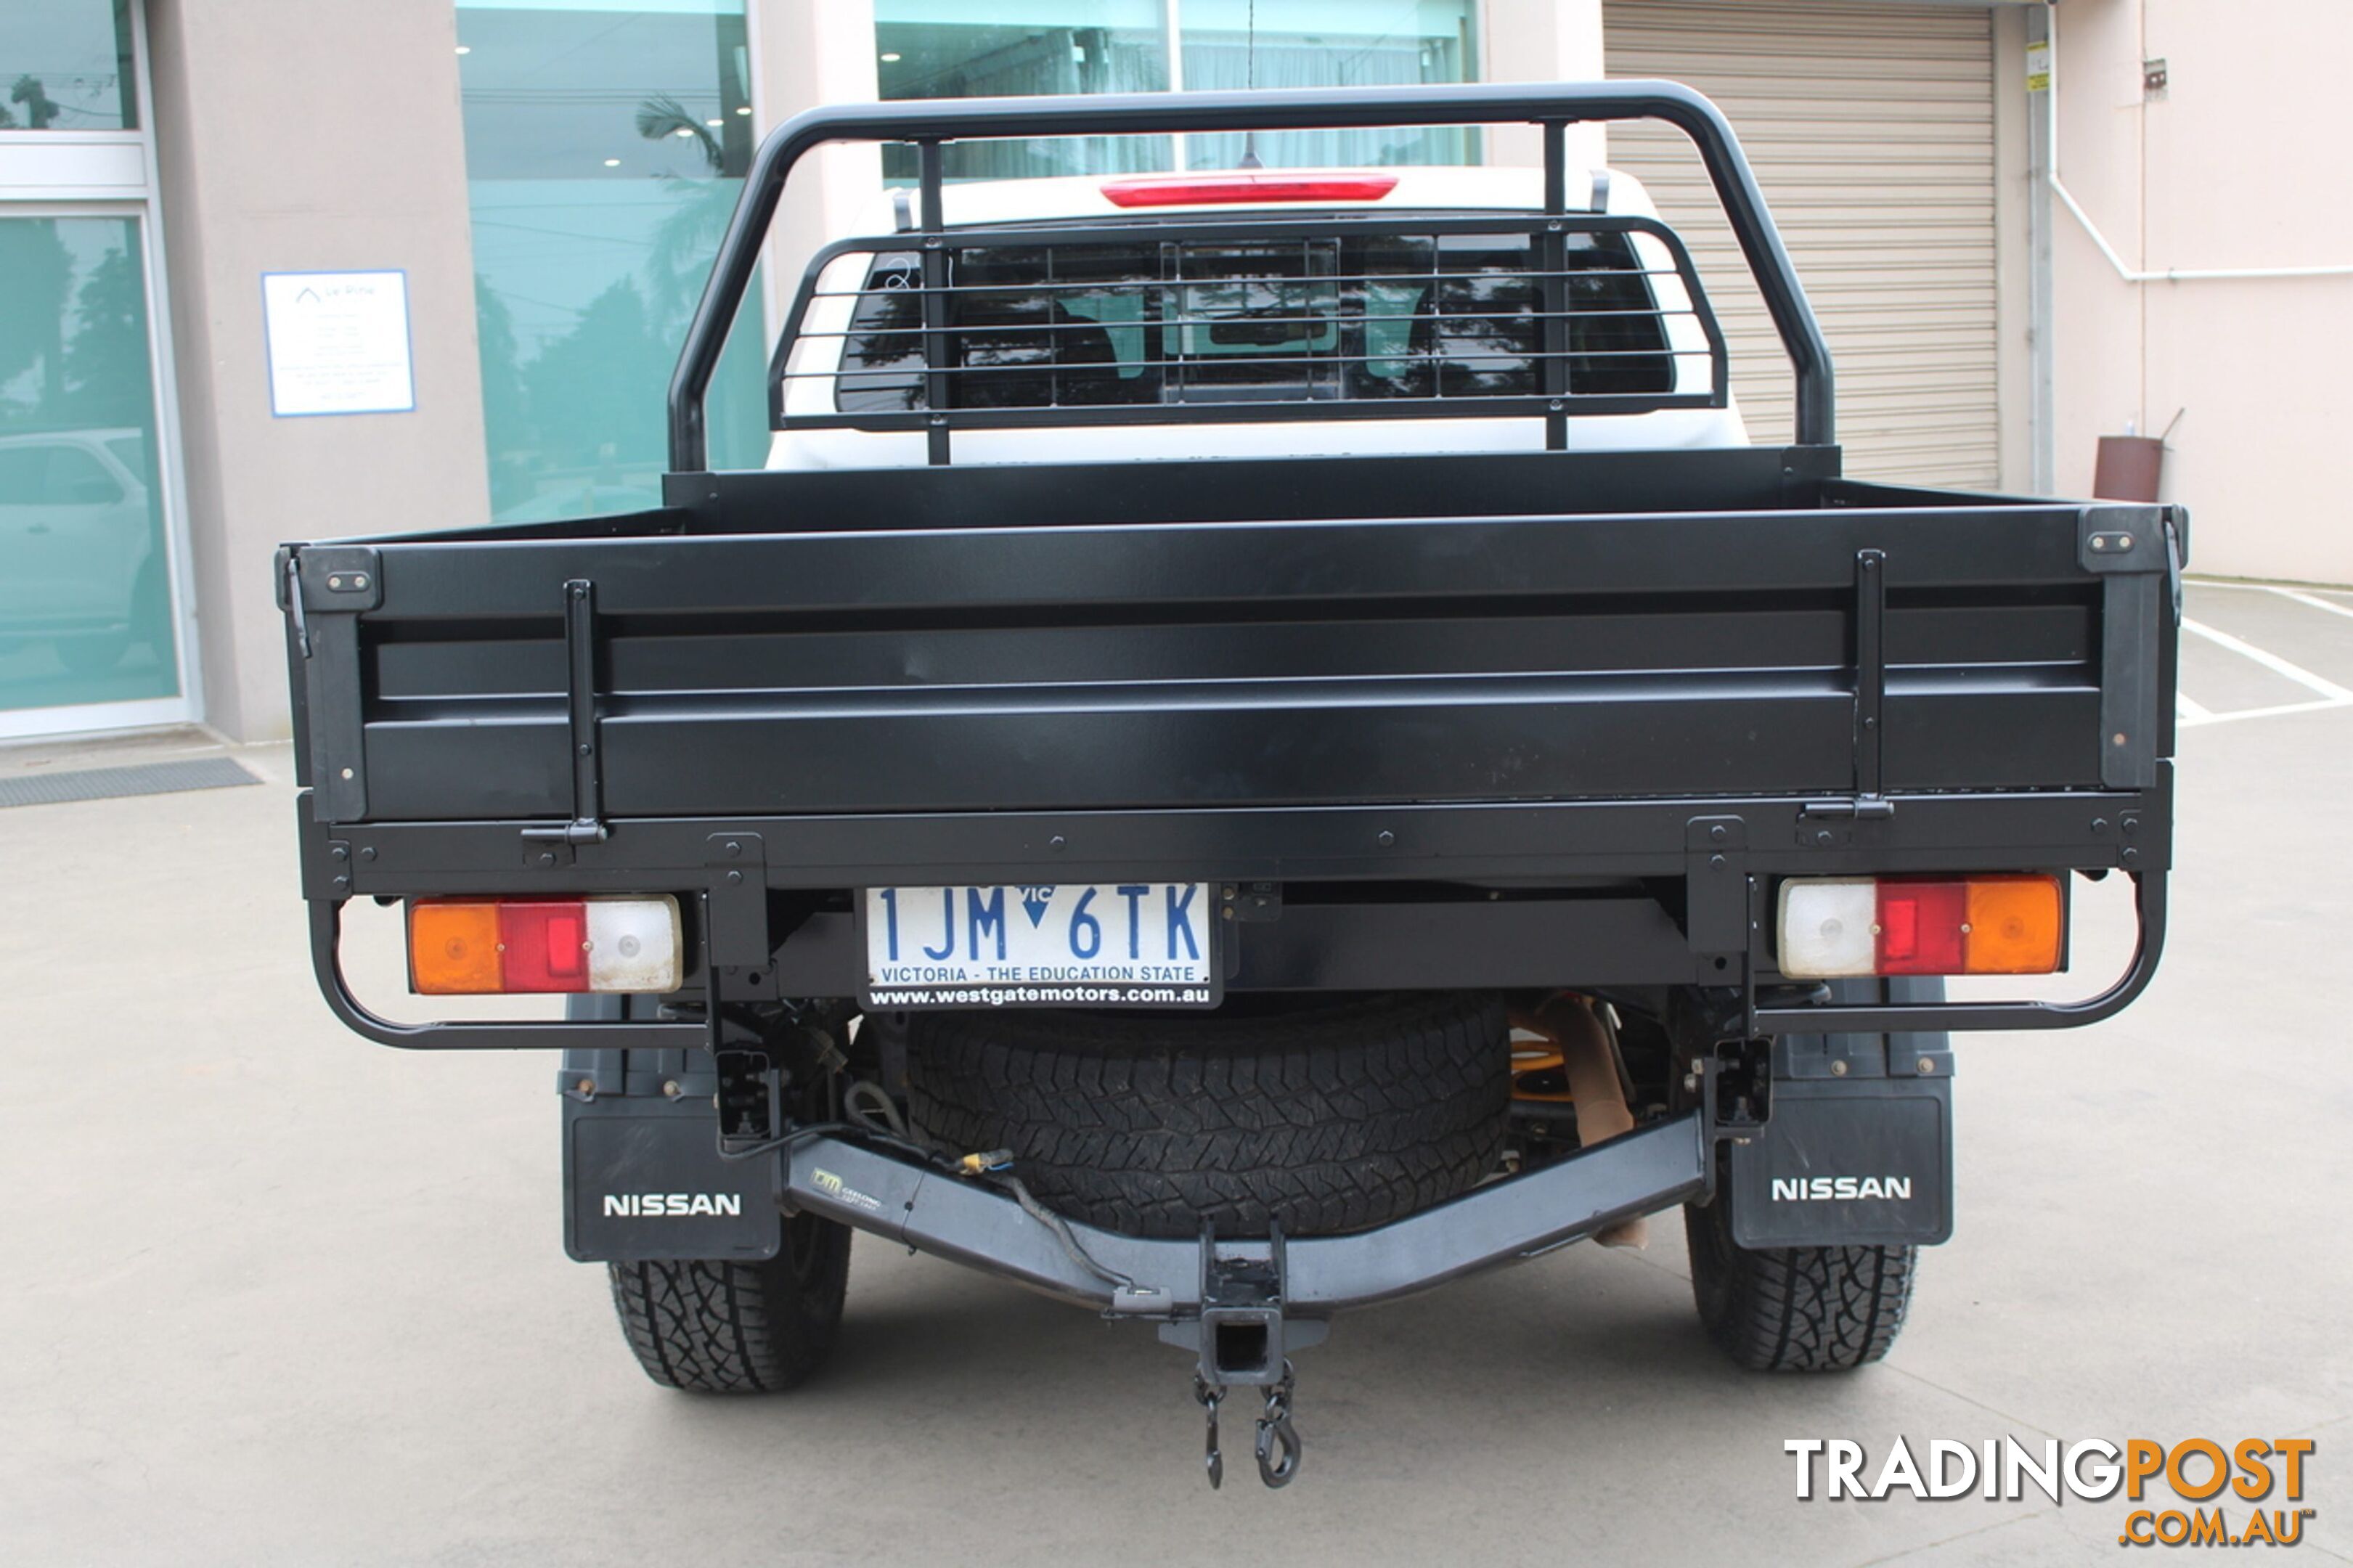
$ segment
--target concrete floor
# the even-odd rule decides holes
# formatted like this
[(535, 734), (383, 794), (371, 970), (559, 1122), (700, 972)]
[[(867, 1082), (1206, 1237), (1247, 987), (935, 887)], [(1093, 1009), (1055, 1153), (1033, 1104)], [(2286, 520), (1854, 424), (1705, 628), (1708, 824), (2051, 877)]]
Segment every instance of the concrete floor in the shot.
[[(2353, 1561), (2353, 1349), (2348, 1349), (2353, 1033), (2342, 984), (2353, 882), (2339, 817), (2353, 744), (2353, 599), (2199, 585), (2190, 615), (2222, 638), (2186, 637), (2181, 816), (2174, 937), (2156, 987), (2126, 1016), (2079, 1034), (1969, 1038), (1959, 1048), (1960, 1234), (1926, 1258), (1911, 1323), (1887, 1363), (1850, 1377), (1742, 1375), (1703, 1342), (1672, 1217), (1643, 1256), (1582, 1247), (1348, 1321), (1300, 1363), (1304, 1474), (1282, 1494), (1257, 1487), (1236, 1422), (1228, 1489), (1206, 1489), (1185, 1360), (1152, 1339), (933, 1261), (860, 1244), (844, 1342), (831, 1368), (797, 1395), (745, 1403), (679, 1396), (649, 1384), (625, 1353), (598, 1271), (560, 1253), (553, 1060), (536, 1056), (409, 1057), (344, 1036), (311, 991), (294, 886), (286, 752), (240, 752), (265, 787), (0, 811), (1, 1186), (11, 1282), (0, 1291), (0, 1561), (16, 1563), (1065, 1562), (2019, 1563), (2114, 1557), (2124, 1503), (1796, 1501), (1785, 1437), (1852, 1436), (1878, 1460), (1893, 1438), (2313, 1436), (2304, 1553)], [(2115, 908), (2087, 898), (2082, 984), (2120, 952)], [(18, 750), (7, 770), (135, 760), (136, 748)], [(388, 923), (352, 939), (378, 996), (394, 984)]]

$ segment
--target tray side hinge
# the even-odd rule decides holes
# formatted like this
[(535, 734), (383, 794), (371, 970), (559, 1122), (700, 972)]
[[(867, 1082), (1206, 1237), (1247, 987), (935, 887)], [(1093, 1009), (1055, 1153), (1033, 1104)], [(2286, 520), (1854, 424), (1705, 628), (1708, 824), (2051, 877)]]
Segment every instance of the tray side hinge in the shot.
[(377, 552), (369, 546), (316, 545), (286, 551), (282, 590), (301, 661), (298, 670), (309, 750), (307, 777), (322, 820), (336, 823), (359, 822), (368, 815), (365, 661), (360, 618), (383, 605), (382, 574)]
[(2109, 788), (2147, 789), (2156, 782), (2160, 737), (2167, 730), (2170, 705), (2157, 665), (2147, 655), (2179, 616), (2179, 534), (2171, 508), (2153, 505), (2096, 504), (2081, 509), (2078, 523), (2080, 565), (2102, 581), (2099, 757), (2102, 784)]
[(1733, 984), (1739, 979), (1732, 967), (1750, 948), (1748, 854), (1750, 848), (1746, 821), (1739, 816), (1694, 816), (1686, 823), (1685, 933), (1689, 949), (1703, 966), (1703, 984)]
[(731, 977), (730, 993), (740, 994), (748, 982), (742, 972), (757, 972), (769, 966), (772, 956), (766, 906), (767, 885), (765, 839), (758, 834), (735, 832), (711, 835), (706, 841), (706, 865), (709, 870), (707, 951), (712, 968), (740, 972)]

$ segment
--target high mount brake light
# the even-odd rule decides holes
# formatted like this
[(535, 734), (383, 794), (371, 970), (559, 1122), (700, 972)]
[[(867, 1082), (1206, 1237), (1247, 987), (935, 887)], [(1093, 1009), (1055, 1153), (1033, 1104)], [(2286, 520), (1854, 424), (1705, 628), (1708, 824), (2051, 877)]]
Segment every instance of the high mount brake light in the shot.
[(411, 991), (422, 994), (564, 993), (664, 993), (678, 989), (683, 977), (681, 922), (675, 897), (599, 897), (575, 900), (432, 899), (412, 900), (406, 910)]
[(2059, 969), (2064, 946), (2065, 912), (2060, 877), (2050, 874), (1999, 874), (1964, 877), (1895, 877), (1877, 879), (1792, 879), (1780, 885), (1778, 966), (1785, 976), (1808, 979), (1892, 974), (2048, 973)]
[(1099, 188), (1113, 205), (1124, 208), (1204, 205), (1372, 201), (1387, 196), (1399, 183), (1396, 175), (1300, 175), (1245, 173), (1134, 178), (1106, 181)]

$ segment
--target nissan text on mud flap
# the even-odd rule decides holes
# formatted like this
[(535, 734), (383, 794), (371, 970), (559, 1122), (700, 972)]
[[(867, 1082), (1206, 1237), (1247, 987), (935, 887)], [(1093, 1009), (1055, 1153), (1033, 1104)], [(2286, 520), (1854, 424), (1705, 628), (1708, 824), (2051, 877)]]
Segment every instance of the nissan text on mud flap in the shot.
[[(784, 124), (760, 148), (671, 384), (665, 506), (617, 517), (287, 546), (279, 556), (301, 756), (301, 863), (319, 984), (351, 1028), (392, 1046), (559, 1049), (567, 1249), (607, 1267), (628, 1345), (658, 1383), (736, 1393), (790, 1388), (834, 1348), (853, 1232), (934, 1253), (1140, 1323), (1187, 1352), (1218, 1480), (1222, 1402), (1247, 1394), (1261, 1477), (1280, 1486), (1299, 1469), (1297, 1357), (1343, 1312), (1585, 1238), (1639, 1246), (1649, 1216), (1682, 1205), (1701, 1319), (1743, 1368), (1841, 1372), (1883, 1357), (1903, 1321), (1918, 1250), (1951, 1232), (1954, 1033), (2081, 1026), (2125, 1007), (2158, 963), (2170, 845), (2175, 626), (2187, 521), (2178, 509), (1963, 494), (1842, 478), (1824, 342), (1729, 127), (1686, 88), (1632, 82), (855, 104)], [(1541, 127), (1544, 169), (1252, 170), (948, 184), (945, 142), (1517, 122)], [(708, 468), (703, 403), (789, 173), (831, 141), (904, 143), (919, 183), (807, 259), (768, 365), (772, 456), (762, 472)], [(1568, 122), (1662, 119), (1694, 141), (1795, 375), (1795, 441), (1751, 446), (1730, 393), (1725, 338), (1689, 250), (1630, 177), (1567, 164)], [(412, 988), (428, 994), (565, 994), (563, 1020), (396, 1023), (360, 1003), (342, 977), (340, 913), (355, 896), (405, 903)], [(2120, 872), (2140, 928), (2125, 973), (2036, 1001), (2013, 979), (2063, 971), (2078, 886)]]

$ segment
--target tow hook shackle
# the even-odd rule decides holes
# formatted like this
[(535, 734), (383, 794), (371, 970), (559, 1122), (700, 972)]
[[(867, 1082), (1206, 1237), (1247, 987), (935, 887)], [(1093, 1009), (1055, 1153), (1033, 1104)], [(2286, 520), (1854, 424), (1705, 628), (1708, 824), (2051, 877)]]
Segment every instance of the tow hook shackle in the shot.
[(1263, 1415), (1257, 1421), (1253, 1448), (1261, 1481), (1271, 1489), (1287, 1485), (1298, 1473), (1303, 1447), (1291, 1418), (1296, 1376), (1287, 1352), (1321, 1342), (1328, 1331), (1327, 1321), (1287, 1318), (1284, 1240), (1279, 1226), (1271, 1226), (1267, 1240), (1221, 1243), (1206, 1227), (1201, 1238), (1202, 1306), (1197, 1318), (1161, 1324), (1162, 1340), (1196, 1351), (1193, 1394), (1206, 1415), (1205, 1467), (1212, 1489), (1220, 1488), (1224, 1470), (1219, 1443), (1219, 1405), (1234, 1384), (1265, 1389)]

